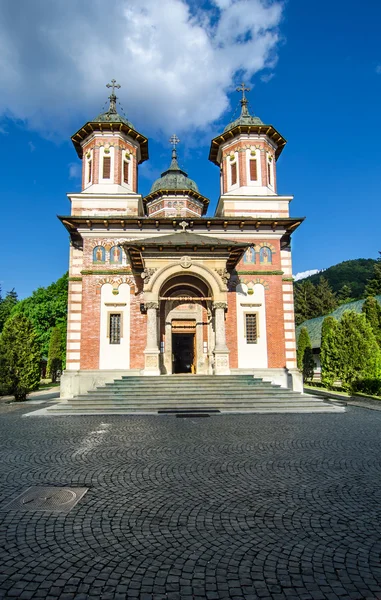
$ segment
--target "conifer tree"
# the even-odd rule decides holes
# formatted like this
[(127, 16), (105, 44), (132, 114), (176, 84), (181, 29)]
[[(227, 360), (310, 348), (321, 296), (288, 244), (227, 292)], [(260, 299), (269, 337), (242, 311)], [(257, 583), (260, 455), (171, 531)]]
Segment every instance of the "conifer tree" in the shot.
[(355, 379), (368, 378), (377, 378), (381, 376), (381, 352), (370, 324), (367, 320), (364, 314), (358, 314), (353, 311), (345, 311), (340, 322), (340, 353), (341, 357), (340, 366), (340, 378), (345, 389), (350, 389), (352, 383)]
[(373, 277), (367, 281), (367, 284), (365, 288), (365, 295), (370, 296), (381, 295), (381, 252), (379, 252), (380, 255), (374, 265)]
[(308, 331), (306, 327), (302, 327), (299, 336), (297, 346), (297, 365), (300, 370), (303, 370), (303, 360), (306, 348), (311, 348), (311, 342), (309, 336)]
[(5, 323), (10, 316), (13, 308), (18, 303), (18, 299), (16, 291), (15, 292), (14, 287), (9, 293), (8, 291), (4, 299), (0, 297), (0, 332), (2, 331)]
[(337, 298), (340, 304), (342, 304), (351, 301), (352, 297), (351, 296), (351, 287), (347, 284), (343, 284), (339, 291), (337, 295)]
[(312, 381), (314, 373), (314, 369), (315, 365), (314, 361), (313, 356), (312, 348), (307, 346), (305, 349), (303, 359), (303, 370), (302, 368), (303, 376), (303, 380), (304, 382), (308, 381)]
[(378, 344), (381, 348), (381, 307), (375, 297), (369, 296), (365, 301), (362, 308), (362, 311), (372, 328), (374, 334), (376, 338)]
[(340, 370), (340, 331), (338, 322), (334, 317), (328, 316), (323, 320), (321, 335), (321, 352), (320, 356), (321, 364), (321, 379), (323, 384), (331, 390), (335, 381), (339, 378)]
[(58, 373), (62, 368), (62, 357), (63, 353), (62, 342), (62, 328), (56, 325), (52, 330), (50, 339), (48, 357), (47, 368), (47, 372), (48, 376), (50, 376), (53, 383), (57, 382)]
[(315, 288), (315, 292), (312, 298), (311, 305), (312, 312), (314, 317), (328, 314), (336, 308), (338, 304), (337, 300), (336, 295), (333, 291), (327, 279), (321, 276), (317, 285)]
[(311, 306), (312, 302), (315, 292), (315, 286), (308, 280), (303, 280), (294, 287), (295, 296), (294, 294), (295, 306), (295, 321), (298, 326), (305, 321), (313, 317)]
[(7, 320), (0, 338), (0, 382), (3, 388), (15, 397), (16, 400), (24, 400), (29, 393), (38, 387), (40, 379), (40, 364), (41, 358), (36, 333), (30, 320), (23, 315), (16, 315)]

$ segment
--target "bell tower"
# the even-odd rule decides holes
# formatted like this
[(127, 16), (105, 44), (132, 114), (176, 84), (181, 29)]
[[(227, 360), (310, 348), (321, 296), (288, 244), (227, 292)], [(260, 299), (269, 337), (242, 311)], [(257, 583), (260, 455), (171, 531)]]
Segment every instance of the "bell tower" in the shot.
[(217, 207), (215, 216), (270, 216), (288, 216), (288, 205), (292, 197), (288, 196), (278, 196), (277, 189), (276, 163), (285, 145), (286, 141), (273, 126), (264, 124), (260, 118), (249, 113), (246, 93), (251, 90), (243, 82), (236, 90), (242, 94), (240, 116), (226, 126), (222, 134), (212, 140), (210, 150), (209, 159), (221, 168), (220, 190), (221, 194)]
[(71, 138), (78, 155), (82, 162), (82, 190), (80, 194), (69, 194), (72, 205), (72, 214), (79, 215), (105, 215), (120, 212), (131, 215), (140, 216), (144, 214), (142, 198), (138, 192), (138, 165), (148, 159), (148, 139), (138, 132), (127, 118), (118, 113), (116, 104), (117, 100), (116, 91), (121, 87), (113, 78), (111, 82), (105, 86), (111, 90), (108, 110), (87, 123), (76, 132)]

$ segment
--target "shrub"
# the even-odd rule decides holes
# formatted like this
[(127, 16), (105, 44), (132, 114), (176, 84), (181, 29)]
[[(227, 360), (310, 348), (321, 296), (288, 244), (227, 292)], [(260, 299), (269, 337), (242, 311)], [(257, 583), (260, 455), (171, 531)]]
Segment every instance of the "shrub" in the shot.
[(365, 378), (363, 379), (357, 379), (352, 382), (351, 391), (353, 393), (363, 393), (368, 395), (381, 396), (381, 378)]
[(297, 346), (297, 365), (300, 370), (303, 370), (303, 360), (305, 351), (307, 347), (311, 349), (311, 344), (307, 328), (302, 326), (299, 336)]

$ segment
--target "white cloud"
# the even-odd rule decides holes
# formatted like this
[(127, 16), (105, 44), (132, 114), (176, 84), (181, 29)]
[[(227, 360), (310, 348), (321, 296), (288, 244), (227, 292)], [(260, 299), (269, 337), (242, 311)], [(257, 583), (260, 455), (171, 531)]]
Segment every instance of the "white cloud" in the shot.
[(381, 64), (377, 65), (375, 70), (377, 74), (381, 74)]
[[(142, 133), (149, 128), (167, 133), (204, 128), (221, 116), (228, 106), (227, 93), (234, 89), (238, 76), (248, 80), (257, 72), (275, 66), (280, 38), (278, 28), (282, 18), (283, 0), (209, 0), (209, 7), (201, 9), (200, 3), (188, 0), (117, 0), (106, 2), (99, 0), (49, 0), (19, 0), (3, 0), (0, 4), (0, 68), (2, 75), (2, 93), (0, 99), (0, 115), (25, 120), (30, 127), (51, 135), (67, 135), (100, 112), (107, 95), (104, 85), (114, 77), (123, 85), (119, 95), (127, 115)], [(23, 19), (18, 18), (22, 9)]]
[(297, 273), (297, 274), (292, 277), (294, 277), (294, 281), (298, 281), (308, 277), (317, 273), (322, 272), (322, 270), (314, 269), (312, 270), (308, 270), (303, 272)]
[(76, 162), (77, 163), (69, 163), (68, 168), (69, 166), (69, 179), (80, 179), (82, 175), (82, 169), (81, 164)]
[(33, 152), (36, 150), (36, 146), (34, 145), (32, 141), (29, 141), (28, 144), (30, 151)]

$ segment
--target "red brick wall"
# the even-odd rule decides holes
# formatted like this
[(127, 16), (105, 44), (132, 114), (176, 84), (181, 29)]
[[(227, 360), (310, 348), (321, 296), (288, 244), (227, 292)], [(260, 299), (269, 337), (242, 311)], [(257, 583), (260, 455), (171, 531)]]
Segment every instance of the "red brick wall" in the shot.
[(131, 342), (130, 355), (130, 369), (144, 369), (144, 351), (146, 346), (147, 334), (147, 315), (140, 313), (140, 304), (141, 300), (140, 296), (136, 296), (132, 288), (131, 292), (130, 319), (130, 323), (131, 333), (130, 338)]
[(226, 315), (226, 319), (225, 323), (226, 329), (226, 340), (227, 346), (230, 352), (229, 359), (230, 368), (238, 368), (238, 348), (237, 325), (236, 292), (229, 292), (227, 296), (228, 298), (228, 309)]
[(286, 363), (285, 350), (284, 321), (283, 309), (282, 286), (282, 276), (272, 276), (268, 278), (269, 286), (265, 291), (266, 307), (266, 323), (267, 335), (268, 357), (268, 368), (284, 368)]
[(100, 289), (97, 285), (95, 276), (83, 276), (82, 316), (81, 339), (81, 353), (80, 368), (84, 370), (99, 369), (99, 361), (100, 345), (99, 341), (100, 335)]

